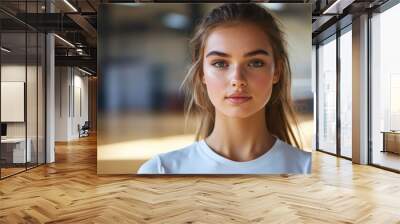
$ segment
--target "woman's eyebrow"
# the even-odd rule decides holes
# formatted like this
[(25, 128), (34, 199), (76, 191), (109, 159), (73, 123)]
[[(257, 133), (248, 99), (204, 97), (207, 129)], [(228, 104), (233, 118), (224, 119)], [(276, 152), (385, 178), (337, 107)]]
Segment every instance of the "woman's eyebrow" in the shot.
[(230, 55), (223, 52), (217, 51), (213, 51), (209, 52), (206, 56), (206, 57), (214, 55), (216, 56), (227, 57), (231, 57)]
[(252, 51), (245, 54), (243, 55), (246, 57), (255, 56), (253, 55), (263, 54), (269, 56), (270, 54), (266, 51), (262, 49), (259, 49)]
[[(262, 49), (259, 49), (252, 51), (245, 54), (243, 55), (246, 57), (248, 57), (256, 55), (261, 54), (268, 56), (271, 55), (268, 52)], [(216, 56), (227, 57), (232, 57), (228, 54), (223, 52), (217, 51), (210, 51), (206, 56), (206, 57), (214, 55)]]

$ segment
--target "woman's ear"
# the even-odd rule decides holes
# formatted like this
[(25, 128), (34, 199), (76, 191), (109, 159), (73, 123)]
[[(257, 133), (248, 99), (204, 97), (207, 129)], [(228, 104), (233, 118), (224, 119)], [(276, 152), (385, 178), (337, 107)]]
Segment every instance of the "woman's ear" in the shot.
[(281, 69), (280, 65), (278, 65), (275, 70), (274, 72), (273, 79), (273, 84), (275, 84), (279, 82), (281, 73)]
[(273, 78), (273, 84), (275, 84), (279, 82), (280, 78), (280, 72), (275, 72)]

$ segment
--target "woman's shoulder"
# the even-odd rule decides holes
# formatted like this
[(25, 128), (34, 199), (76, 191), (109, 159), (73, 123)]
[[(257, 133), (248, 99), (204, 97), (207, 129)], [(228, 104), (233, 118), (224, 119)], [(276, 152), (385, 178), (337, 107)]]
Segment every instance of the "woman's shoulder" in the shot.
[(139, 168), (138, 173), (139, 174), (161, 174), (166, 172), (165, 167), (169, 167), (174, 164), (168, 164), (170, 163), (174, 163), (185, 160), (191, 158), (191, 154), (195, 152), (198, 142), (195, 142), (185, 147), (168, 152), (159, 154), (155, 156), (146, 162)]
[(311, 173), (312, 154), (311, 152), (305, 151), (296, 147), (293, 146), (281, 140), (279, 140), (279, 145), (280, 150), (277, 150), (281, 157), (285, 158), (284, 162), (285, 161), (290, 161), (291, 165), (301, 168), (301, 173)]
[(279, 139), (278, 139), (280, 147), (280, 148), (284, 149), (282, 151), (283, 153), (292, 154), (296, 156), (307, 157), (311, 157), (311, 152), (306, 151), (302, 149), (300, 149), (285, 142)]

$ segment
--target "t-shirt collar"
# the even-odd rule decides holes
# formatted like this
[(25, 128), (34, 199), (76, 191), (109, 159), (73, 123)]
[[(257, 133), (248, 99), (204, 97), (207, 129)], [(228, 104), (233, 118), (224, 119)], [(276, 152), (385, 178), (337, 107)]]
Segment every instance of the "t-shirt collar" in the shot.
[(199, 149), (201, 153), (204, 153), (212, 159), (220, 163), (227, 164), (225, 165), (246, 166), (252, 166), (260, 162), (261, 161), (265, 162), (265, 159), (271, 155), (278, 147), (279, 149), (280, 139), (275, 136), (274, 136), (276, 140), (275, 142), (269, 150), (260, 156), (252, 160), (243, 162), (235, 161), (229, 159), (222, 156), (217, 153), (212, 149), (208, 145), (205, 141), (204, 139), (200, 140), (198, 143)]

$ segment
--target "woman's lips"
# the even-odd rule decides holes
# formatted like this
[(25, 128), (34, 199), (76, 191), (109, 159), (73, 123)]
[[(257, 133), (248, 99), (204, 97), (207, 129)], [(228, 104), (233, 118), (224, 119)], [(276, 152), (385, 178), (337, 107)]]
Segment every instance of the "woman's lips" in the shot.
[(246, 102), (250, 100), (253, 97), (243, 96), (234, 96), (230, 97), (226, 97), (226, 98), (230, 103), (235, 104), (241, 104)]

